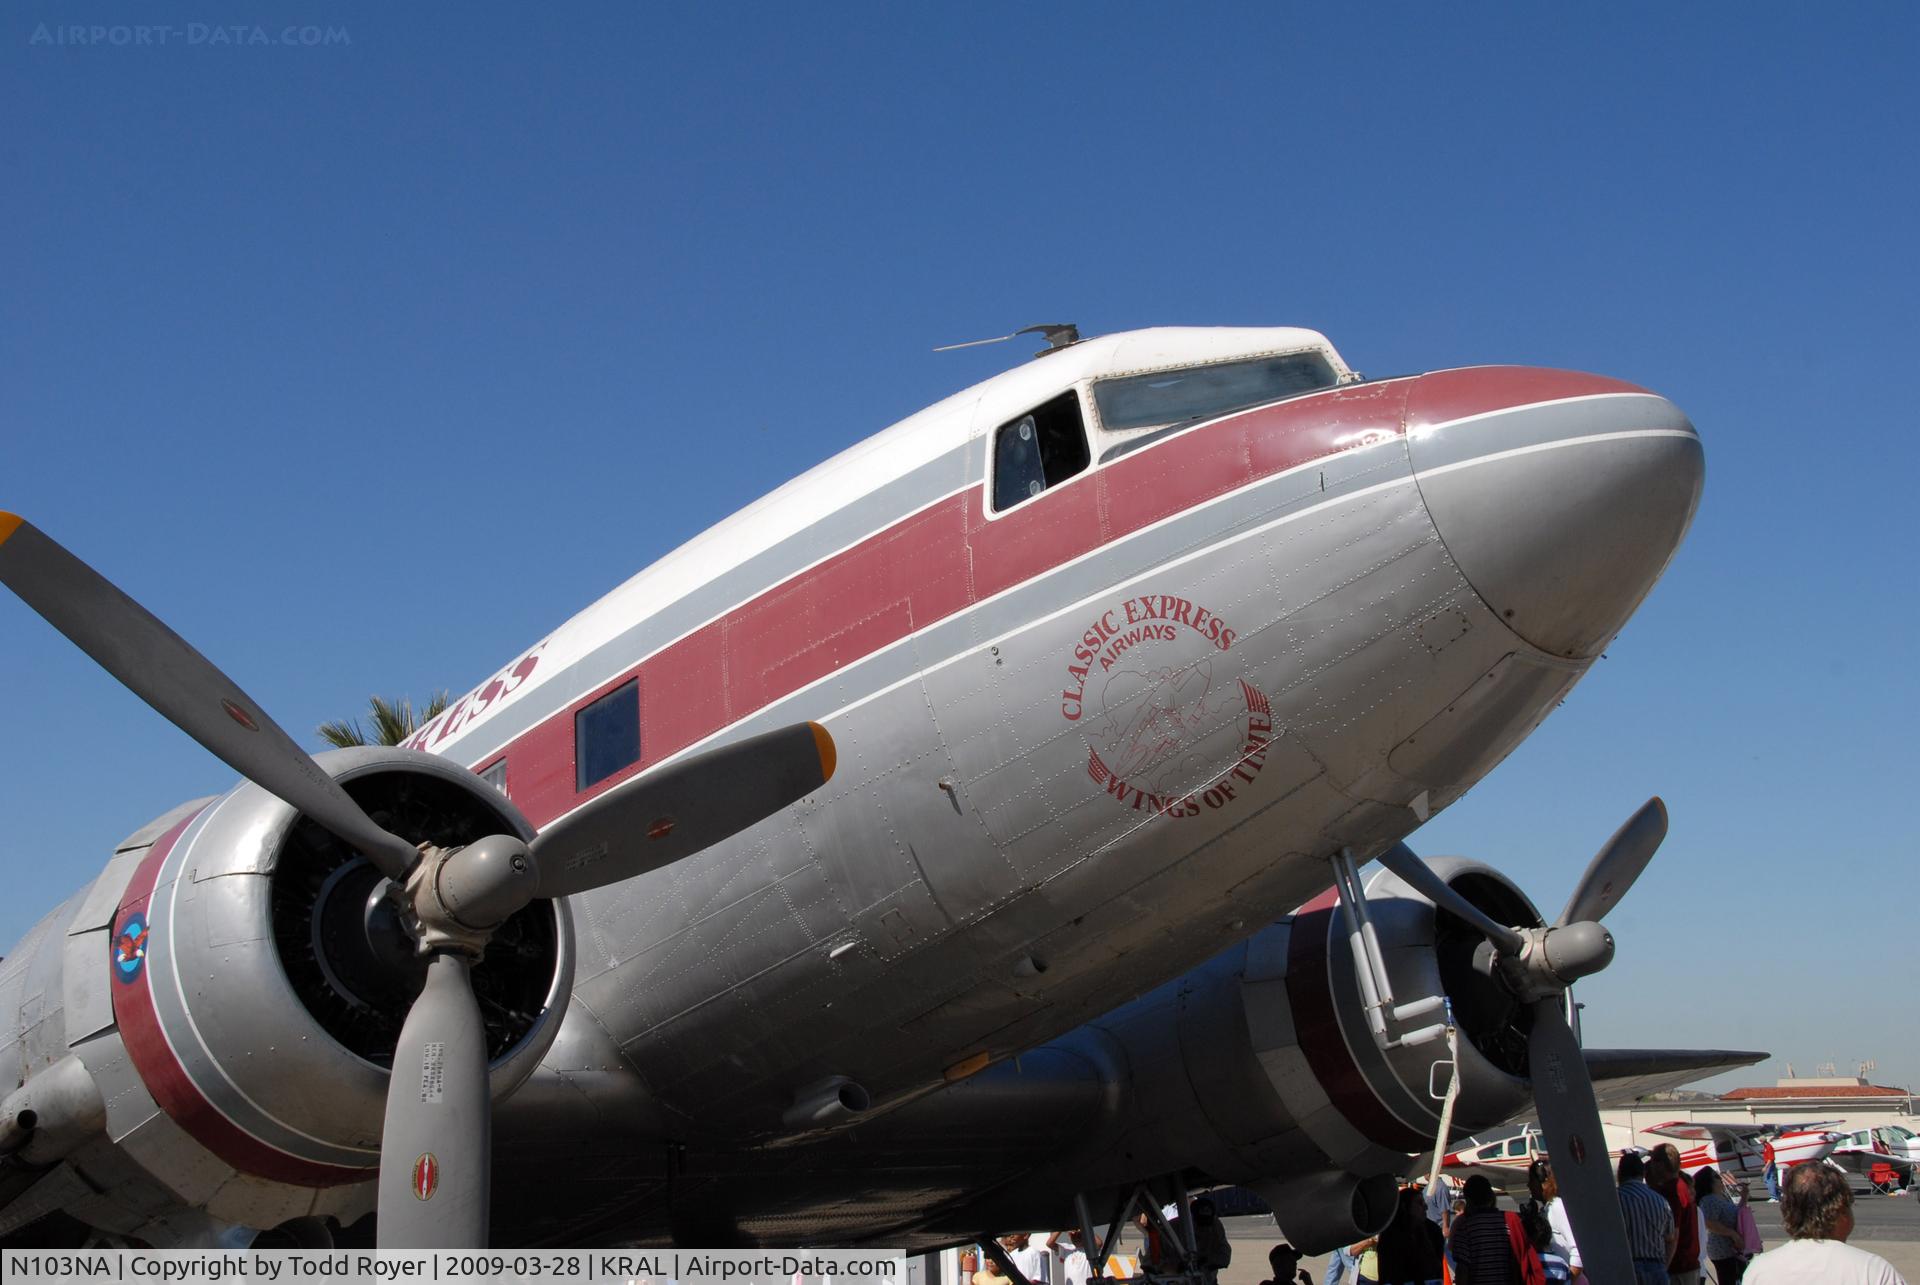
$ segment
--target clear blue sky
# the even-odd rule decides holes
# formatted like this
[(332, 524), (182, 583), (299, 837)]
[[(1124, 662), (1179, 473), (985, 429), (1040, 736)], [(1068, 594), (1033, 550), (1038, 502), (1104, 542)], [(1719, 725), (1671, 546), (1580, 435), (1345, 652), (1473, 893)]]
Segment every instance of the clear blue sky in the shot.
[[(1666, 579), (1590, 679), (1518, 754), (1414, 843), (1495, 861), (1555, 911), (1597, 843), (1649, 793), (1667, 797), (1675, 823), (1663, 854), (1613, 920), (1619, 962), (1584, 988), (1590, 1043), (1767, 1047), (1800, 1068), (1876, 1056), (1880, 1082), (1920, 1083), (1920, 905), (1913, 833), (1916, 702), (1916, 149), (1919, 10), (1911, 5), (1461, 5), (563, 6), (180, 5), (82, 5), (10, 4), (0, 26), (0, 506), (27, 513), (191, 637), (297, 734), (363, 707), (368, 694), (464, 690), (581, 606), (707, 524), (884, 424), (1023, 356), (1015, 345), (934, 355), (932, 346), (1061, 319), (1097, 332), (1160, 323), (1313, 325), (1374, 375), (1488, 361), (1578, 366), (1642, 382), (1682, 404), (1708, 442), (1708, 490), (1694, 531)], [(96, 872), (115, 840), (180, 799), (225, 788), (232, 774), (139, 705), (11, 598), (0, 594), (0, 807), (5, 829), (1, 942)], [(291, 23), (347, 33), (321, 46), (216, 42), (214, 26), (258, 23), (270, 43)], [(64, 25), (166, 22), (166, 44), (74, 43)]]

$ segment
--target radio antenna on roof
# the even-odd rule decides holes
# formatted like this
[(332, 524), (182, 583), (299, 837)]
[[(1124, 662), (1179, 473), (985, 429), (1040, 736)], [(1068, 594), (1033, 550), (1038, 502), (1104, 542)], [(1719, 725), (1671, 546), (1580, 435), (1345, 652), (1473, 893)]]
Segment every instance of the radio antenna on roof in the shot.
[(1003, 342), (1025, 334), (1041, 334), (1047, 339), (1049, 346), (1036, 352), (1034, 356), (1044, 356), (1072, 345), (1081, 340), (1077, 325), (1071, 323), (1033, 325), (1003, 336), (936, 347), (933, 351), (939, 352)]

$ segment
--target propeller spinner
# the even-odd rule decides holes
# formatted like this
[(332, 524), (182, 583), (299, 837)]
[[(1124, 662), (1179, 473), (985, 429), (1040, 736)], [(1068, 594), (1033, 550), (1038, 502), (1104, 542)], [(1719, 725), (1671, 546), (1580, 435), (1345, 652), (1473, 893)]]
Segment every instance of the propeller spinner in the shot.
[(497, 928), (529, 901), (584, 892), (660, 868), (755, 824), (825, 784), (837, 760), (831, 736), (817, 723), (797, 724), (691, 755), (652, 770), (553, 822), (528, 845), (511, 835), (493, 835), (453, 850), (411, 842), (380, 827), (233, 681), (167, 626), (72, 553), (16, 514), (0, 513), (0, 581), (136, 695), (230, 766), (358, 850), (388, 878), (387, 892), (418, 953), (429, 957), (425, 984), (402, 1026), (389, 1081), (379, 1186), (379, 1237), (383, 1247), (482, 1247), (487, 1244), (491, 1125), (485, 1033), (469, 974)]

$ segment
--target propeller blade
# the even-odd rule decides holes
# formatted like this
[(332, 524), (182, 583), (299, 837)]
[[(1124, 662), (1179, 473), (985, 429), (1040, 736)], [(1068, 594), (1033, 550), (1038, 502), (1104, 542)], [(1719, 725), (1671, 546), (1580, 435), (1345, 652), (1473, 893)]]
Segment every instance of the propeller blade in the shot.
[(1532, 1030), (1529, 1041), (1530, 1076), (1541, 1129), (1561, 1195), (1565, 1198), (1572, 1227), (1589, 1280), (1630, 1282), (1635, 1279), (1616, 1183), (1589, 1073), (1580, 1047), (1565, 1019), (1563, 992), (1537, 1001), (1532, 1005)]
[(531, 846), (539, 881), (536, 896), (548, 898), (570, 895), (630, 878), (669, 864), (735, 834), (814, 791), (832, 777), (836, 761), (835, 745), (824, 727), (808, 721), (698, 753), (645, 774), (562, 817), (540, 833)]
[(1603, 919), (1620, 901), (1642, 873), (1666, 836), (1669, 818), (1663, 802), (1657, 795), (1641, 807), (1598, 851), (1581, 878), (1555, 926)]
[(400, 878), (418, 855), (413, 845), (379, 827), (265, 712), (219, 669), (144, 608), (31, 523), (12, 514), (0, 513), (0, 579), (23, 601), (150, 706), (247, 779), (268, 790), (364, 854), (390, 878)]
[(1383, 866), (1434, 903), (1465, 920), (1480, 930), (1505, 954), (1517, 957), (1524, 945), (1524, 939), (1513, 927), (1499, 923), (1452, 888), (1404, 844), (1397, 844), (1377, 858)]
[(432, 957), (424, 987), (403, 1024), (390, 1078), (381, 1146), (377, 1231), (380, 1248), (486, 1248), (489, 1228), (491, 1118), (486, 1042), (480, 1010), (471, 988), (469, 962), (462, 956), (443, 952)]

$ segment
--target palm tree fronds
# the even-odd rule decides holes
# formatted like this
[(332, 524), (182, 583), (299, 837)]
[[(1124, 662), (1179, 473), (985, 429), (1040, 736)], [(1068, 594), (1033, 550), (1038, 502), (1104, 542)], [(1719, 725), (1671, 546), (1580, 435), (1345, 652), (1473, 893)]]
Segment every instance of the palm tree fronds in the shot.
[(371, 737), (356, 719), (325, 722), (316, 730), (321, 739), (338, 749), (372, 744), (387, 746), (398, 745), (450, 706), (450, 693), (443, 689), (431, 694), (422, 710), (417, 715), (409, 698), (390, 699), (376, 695), (369, 697)]
[(331, 721), (321, 724), (316, 731), (319, 737), (335, 748), (350, 748), (367, 744), (366, 736), (357, 719)]

